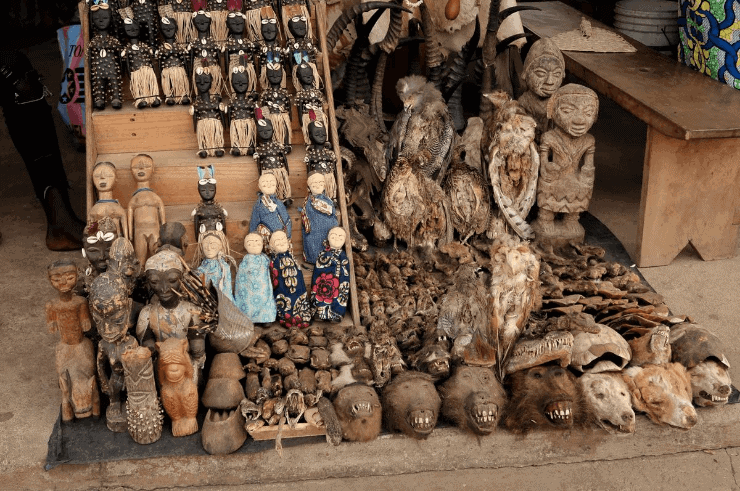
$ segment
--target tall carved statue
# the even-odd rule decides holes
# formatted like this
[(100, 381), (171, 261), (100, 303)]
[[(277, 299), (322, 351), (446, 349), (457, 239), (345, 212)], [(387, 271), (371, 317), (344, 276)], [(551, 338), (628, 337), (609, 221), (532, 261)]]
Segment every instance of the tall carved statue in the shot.
[(140, 154), (131, 159), (131, 169), (134, 179), (137, 183), (137, 189), (133, 194), (128, 205), (128, 227), (130, 238), (133, 244), (140, 263), (144, 265), (159, 237), (159, 230), (161, 225), (166, 222), (164, 204), (161, 198), (149, 187), (154, 168), (154, 161), (149, 155)]
[(116, 169), (113, 163), (109, 162), (97, 162), (93, 168), (92, 180), (98, 194), (98, 199), (88, 213), (88, 223), (95, 222), (104, 217), (108, 217), (112, 219), (116, 225), (118, 235), (129, 238), (126, 215), (126, 211), (115, 198), (113, 200), (113, 190), (116, 180)]
[(536, 141), (539, 142), (543, 133), (552, 129), (552, 124), (549, 120), (547, 113), (548, 100), (561, 85), (565, 76), (565, 62), (561, 51), (550, 38), (542, 38), (533, 44), (525, 60), (522, 77), (522, 82), (526, 90), (519, 98), (518, 102), (527, 112), (533, 116), (537, 124), (536, 131)]

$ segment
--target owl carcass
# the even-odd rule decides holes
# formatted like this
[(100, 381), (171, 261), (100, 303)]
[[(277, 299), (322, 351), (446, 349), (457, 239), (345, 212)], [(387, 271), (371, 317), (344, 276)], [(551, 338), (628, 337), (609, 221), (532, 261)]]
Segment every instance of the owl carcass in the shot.
[(465, 243), (472, 235), (484, 233), (488, 228), (491, 210), (491, 203), (487, 184), (480, 172), (464, 162), (464, 147), (458, 145), (455, 149), (455, 155), (443, 182), (443, 188), (450, 201), (450, 220), (454, 228), (459, 233), (461, 242)]
[(422, 76), (412, 75), (399, 80), (396, 87), (399, 96), (404, 105), (404, 109), (397, 117), (391, 130), (386, 156), (392, 164), (400, 157), (410, 158), (425, 150), (429, 152), (431, 158), (420, 167), (424, 175), (435, 179), (439, 183), (442, 179), (451, 159), (455, 133), (453, 120), (440, 91)]

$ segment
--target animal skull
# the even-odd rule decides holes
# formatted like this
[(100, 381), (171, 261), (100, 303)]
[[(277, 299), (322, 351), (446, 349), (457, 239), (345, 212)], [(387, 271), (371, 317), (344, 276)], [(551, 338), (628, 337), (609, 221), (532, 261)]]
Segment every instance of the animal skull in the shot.
[(560, 331), (555, 331), (545, 334), (544, 338), (529, 340), (520, 340), (514, 347), (506, 366), (506, 374), (544, 364), (554, 360), (558, 361), (561, 367), (567, 367), (571, 362), (571, 355), (573, 347), (574, 338), (570, 332)]

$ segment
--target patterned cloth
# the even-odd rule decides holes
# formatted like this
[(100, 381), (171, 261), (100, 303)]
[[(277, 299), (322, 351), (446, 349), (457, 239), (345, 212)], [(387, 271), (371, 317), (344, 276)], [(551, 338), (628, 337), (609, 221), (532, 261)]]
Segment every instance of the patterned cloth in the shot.
[(236, 277), (235, 290), (235, 304), (253, 323), (267, 323), (276, 321), (276, 307), (270, 275), (270, 259), (264, 254), (246, 254), (239, 266)]
[(322, 194), (316, 195), (310, 194), (306, 198), (303, 209), (299, 209), (302, 220), (303, 252), (305, 261), (312, 264), (316, 263), (319, 254), (325, 247), (323, 242), (327, 239), (329, 230), (338, 225), (336, 209), (332, 200)]
[(230, 266), (226, 260), (222, 258), (207, 259), (206, 257), (196, 269), (197, 275), (205, 275), (206, 283), (212, 283), (215, 287), (219, 289), (228, 297), (234, 301), (232, 290), (232, 278)]
[(679, 48), (679, 61), (711, 77), (740, 90), (740, 63), (738, 59), (740, 50), (740, 0), (680, 0), (679, 32), (681, 44)]
[(310, 325), (313, 315), (313, 311), (302, 273), (291, 252), (287, 251), (275, 255), (271, 263), (271, 271), (273, 291), (277, 310), (277, 316), (281, 325), (287, 327), (298, 327), (305, 328)]
[(312, 282), (311, 299), (317, 315), (322, 320), (340, 322), (346, 310), (350, 291), (349, 274), (349, 263), (346, 252), (342, 249), (327, 248), (319, 254), (313, 274)]

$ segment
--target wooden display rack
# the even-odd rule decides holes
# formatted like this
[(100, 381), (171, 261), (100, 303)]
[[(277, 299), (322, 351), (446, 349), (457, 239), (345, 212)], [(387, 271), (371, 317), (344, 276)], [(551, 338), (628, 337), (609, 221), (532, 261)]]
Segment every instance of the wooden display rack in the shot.
[[(123, 109), (116, 110), (109, 107), (101, 111), (93, 110), (93, 103), (86, 104), (87, 137), (86, 164), (87, 173), (86, 190), (87, 211), (95, 202), (95, 190), (92, 184), (92, 170), (96, 162), (110, 161), (117, 167), (114, 197), (125, 207), (137, 187), (130, 170), (130, 161), (136, 154), (145, 153), (154, 159), (155, 169), (150, 185), (164, 201), (167, 221), (179, 221), (186, 227), (188, 244), (185, 258), (190, 258), (197, 246), (191, 212), (201, 200), (197, 190), (197, 166), (214, 164), (218, 181), (217, 199), (228, 212), (227, 235), (231, 249), (238, 258), (244, 253), (243, 238), (247, 234), (252, 207), (256, 199), (259, 171), (251, 156), (233, 156), (228, 153), (230, 147), (228, 127), (224, 130), (226, 155), (220, 158), (210, 157), (203, 159), (196, 155), (198, 148), (192, 117), (188, 112), (189, 106), (162, 106), (155, 108), (136, 109), (131, 100), (125, 100)], [(338, 160), (336, 176), (340, 221), (350, 238), (348, 223), (339, 146), (326, 44), (326, 5), (317, 1), (312, 14), (321, 52), (317, 60), (317, 68), (322, 75), (328, 107), (329, 129), (328, 136)], [(297, 206), (301, 206), (307, 194), (305, 154), (305, 144), (294, 144), (292, 152), (287, 157), (294, 204), (288, 209), (292, 222), (292, 241), (294, 253), (300, 258), (302, 247), (301, 221)], [(342, 325), (359, 325), (359, 317), (351, 245), (347, 239), (346, 250), (350, 265), (350, 303)], [(90, 37), (86, 3), (80, 2), (79, 7), (86, 47)], [(292, 130), (293, 142), (302, 142), (303, 138), (295, 108), (293, 106)], [(307, 286), (311, 285), (311, 271), (303, 270)], [(85, 68), (85, 85), (90, 88), (89, 66)], [(288, 90), (292, 92), (292, 83), (287, 82)], [(124, 82), (124, 97), (129, 94)]]

